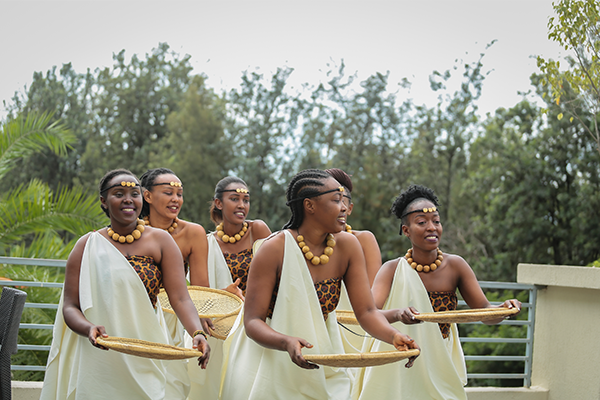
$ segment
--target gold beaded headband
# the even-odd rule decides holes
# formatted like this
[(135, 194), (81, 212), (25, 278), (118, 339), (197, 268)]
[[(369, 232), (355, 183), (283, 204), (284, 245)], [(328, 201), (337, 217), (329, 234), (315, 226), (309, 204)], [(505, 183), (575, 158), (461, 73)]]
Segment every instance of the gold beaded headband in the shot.
[(250, 194), (249, 190), (245, 188), (238, 188), (236, 189), (222, 190), (221, 193), (228, 192), (233, 192), (245, 194)]
[(170, 182), (156, 183), (149, 186), (154, 186), (163, 185), (180, 188), (184, 188), (183, 187), (181, 182), (176, 182), (174, 181)]
[(328, 190), (323, 192), (319, 192), (299, 197), (298, 197), (287, 202), (286, 203), (287, 207), (288, 206), (292, 203), (303, 200), (309, 198), (316, 197), (325, 194), (333, 192), (340, 192), (344, 193), (345, 191), (344, 187), (341, 186), (334, 189)]
[(424, 213), (429, 213), (437, 211), (437, 207), (433, 206), (435, 207), (428, 207), (420, 209), (412, 210), (414, 211), (407, 212), (400, 217), (400, 219), (402, 219), (407, 216), (413, 213), (423, 212)]
[(126, 181), (121, 181), (120, 183), (116, 184), (113, 185), (102, 190), (102, 193), (107, 191), (112, 188), (119, 187), (140, 187), (140, 184), (136, 182)]

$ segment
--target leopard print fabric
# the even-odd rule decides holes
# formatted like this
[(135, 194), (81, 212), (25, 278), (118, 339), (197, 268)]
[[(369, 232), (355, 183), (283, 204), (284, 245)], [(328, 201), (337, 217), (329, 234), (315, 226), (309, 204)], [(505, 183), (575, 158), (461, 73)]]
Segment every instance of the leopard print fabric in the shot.
[(223, 254), (226, 261), (230, 271), (232, 277), (232, 281), (235, 282), (236, 279), (240, 278), (240, 283), (238, 286), (242, 291), (245, 297), (246, 292), (248, 273), (249, 267), (253, 256), (251, 247), (238, 253)]
[[(457, 296), (455, 291), (444, 292), (436, 291), (432, 291), (428, 293), (434, 312), (449, 311), (456, 310), (457, 306)], [(442, 335), (444, 339), (448, 338), (450, 331), (451, 325), (448, 323), (438, 323)]]
[(139, 256), (133, 255), (125, 257), (134, 269), (140, 278), (146, 289), (150, 300), (153, 307), (156, 308), (157, 298), (158, 295), (162, 286), (162, 272), (159, 265), (155, 263), (153, 258), (149, 256)]
[(337, 278), (333, 278), (318, 282), (314, 284), (316, 292), (320, 302), (322, 312), (325, 320), (328, 318), (328, 314), (334, 311), (337, 307), (339, 302), (341, 290), (341, 286), (342, 278), (341, 277)]
[[(332, 312), (336, 309), (340, 298), (342, 277), (338, 278), (333, 278), (314, 283), (315, 290), (320, 303), (324, 319), (327, 320), (328, 314)], [(279, 281), (277, 281), (271, 300), (267, 315), (268, 318), (272, 318), (274, 308), (279, 287)]]

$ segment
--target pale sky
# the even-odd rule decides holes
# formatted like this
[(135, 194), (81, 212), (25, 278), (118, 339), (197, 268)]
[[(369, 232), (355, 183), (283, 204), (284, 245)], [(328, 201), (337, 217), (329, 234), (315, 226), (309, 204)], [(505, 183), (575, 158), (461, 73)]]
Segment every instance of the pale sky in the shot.
[(143, 57), (161, 42), (167, 42), (178, 54), (190, 54), (195, 73), (205, 73), (208, 77), (207, 85), (219, 90), (238, 87), (243, 70), (258, 70), (267, 76), (283, 65), (295, 68), (289, 83), (296, 87), (303, 83), (315, 85), (324, 80), (329, 64), (339, 64), (343, 58), (348, 73), (356, 72), (361, 80), (376, 72), (390, 71), (390, 90), (395, 91), (398, 83), (404, 76), (414, 83), (409, 95), (416, 103), (433, 105), (435, 98), (429, 89), (428, 76), (434, 70), (442, 71), (452, 68), (456, 58), (474, 62), (492, 40), (497, 40), (483, 59), (485, 70), (493, 70), (486, 80), (479, 106), (484, 113), (500, 107), (512, 107), (522, 98), (516, 92), (530, 89), (529, 76), (538, 69), (532, 55), (556, 58), (561, 56), (559, 47), (547, 39), (547, 21), (553, 12), (551, 0), (440, 0), (296, 1), (153, 1), (56, 1), (0, 0), (0, 46), (2, 57), (0, 64), (0, 119), (6, 115), (1, 101), (9, 101), (15, 91), (31, 84), (33, 73), (71, 62), (77, 72), (112, 65), (112, 55), (125, 48), (127, 57), (135, 53)]

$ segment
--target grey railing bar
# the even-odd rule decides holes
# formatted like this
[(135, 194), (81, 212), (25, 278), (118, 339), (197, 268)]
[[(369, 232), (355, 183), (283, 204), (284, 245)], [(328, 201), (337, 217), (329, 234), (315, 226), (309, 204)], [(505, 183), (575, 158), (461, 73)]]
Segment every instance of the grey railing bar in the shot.
[(58, 304), (44, 303), (25, 303), (25, 308), (29, 308), (46, 309), (58, 309)]
[(0, 286), (16, 286), (18, 289), (18, 286), (31, 287), (39, 287), (58, 288), (62, 288), (65, 284), (58, 282), (45, 282), (23, 281), (8, 281), (0, 280)]
[(18, 344), (17, 346), (18, 350), (25, 350), (44, 351), (49, 351), (51, 347), (50, 345), (34, 345)]
[(34, 324), (22, 323), (19, 325), (20, 329), (53, 329), (54, 325), (52, 324)]
[(66, 267), (66, 260), (44, 259), (27, 258), (13, 257), (6, 257), (2, 256), (0, 259), (0, 263), (6, 264), (17, 265), (41, 266), (56, 267)]
[(526, 356), (495, 356), (489, 355), (469, 356), (465, 355), (465, 360), (476, 361), (491, 361), (489, 362), (496, 361), (524, 361), (526, 360)]
[(11, 365), (11, 370), (30, 371), (42, 371), (42, 372), (46, 371), (46, 367), (44, 366), (24, 365)]

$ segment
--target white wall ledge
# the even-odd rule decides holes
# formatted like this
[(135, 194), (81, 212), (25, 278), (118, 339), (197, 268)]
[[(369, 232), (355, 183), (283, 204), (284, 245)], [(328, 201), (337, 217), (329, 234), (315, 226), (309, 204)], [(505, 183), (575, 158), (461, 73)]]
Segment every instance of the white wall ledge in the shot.
[(593, 289), (600, 289), (600, 268), (589, 267), (528, 264), (519, 264), (517, 271), (517, 282), (522, 283), (551, 286)]

